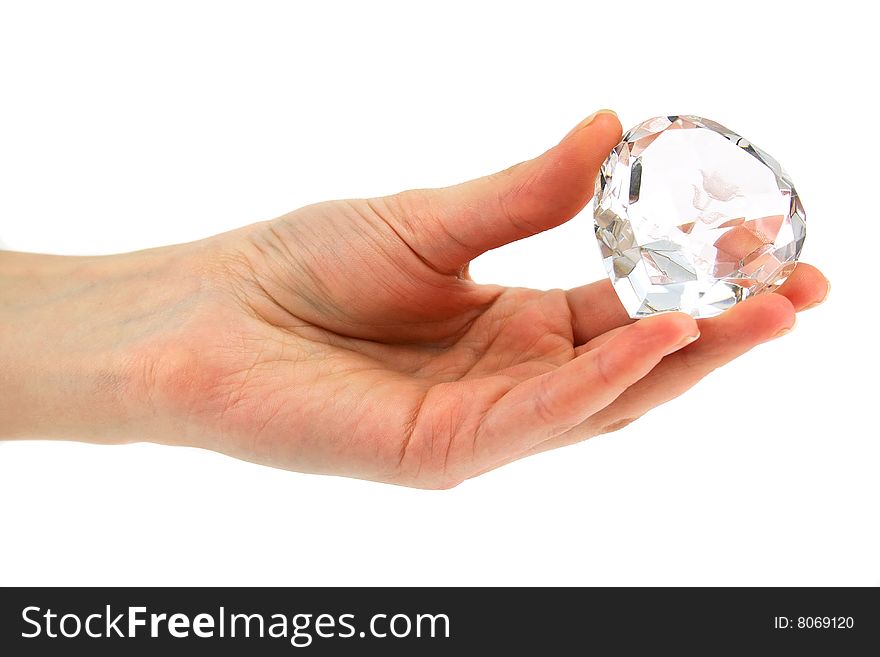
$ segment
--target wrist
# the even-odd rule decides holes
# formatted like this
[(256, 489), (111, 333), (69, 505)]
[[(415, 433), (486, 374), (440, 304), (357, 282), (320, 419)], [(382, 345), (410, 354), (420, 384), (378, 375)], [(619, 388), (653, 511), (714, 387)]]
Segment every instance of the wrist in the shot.
[(158, 331), (163, 313), (190, 287), (175, 272), (174, 248), (114, 256), (94, 257), (72, 257), (0, 252), (0, 439), (29, 438), (72, 439), (106, 443), (125, 442), (144, 438), (145, 421), (151, 414), (143, 394), (138, 372), (143, 355), (149, 351), (142, 346)]

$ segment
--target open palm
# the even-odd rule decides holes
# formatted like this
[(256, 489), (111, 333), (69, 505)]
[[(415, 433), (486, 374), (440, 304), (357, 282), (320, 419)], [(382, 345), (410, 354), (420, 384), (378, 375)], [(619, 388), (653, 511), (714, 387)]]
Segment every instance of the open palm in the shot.
[(606, 281), (570, 290), (542, 291), (477, 284), (468, 277), (467, 264), (482, 252), (553, 227), (576, 215), (590, 198), (598, 166), (620, 137), (620, 124), (611, 112), (592, 116), (542, 156), (497, 174), (446, 189), (412, 191), (380, 199), (327, 202), (214, 239), (206, 253), (214, 294), (180, 338), (199, 354), (199, 372), (181, 385), (179, 371), (158, 392), (186, 415), (190, 442), (260, 463), (302, 471), (338, 474), (424, 487), (446, 487), (515, 459), (619, 428), (661, 403), (680, 394), (713, 369), (793, 326), (795, 311), (821, 301), (827, 290), (823, 276), (803, 263), (778, 293), (750, 299), (717, 318), (699, 321), (675, 312), (632, 323)]

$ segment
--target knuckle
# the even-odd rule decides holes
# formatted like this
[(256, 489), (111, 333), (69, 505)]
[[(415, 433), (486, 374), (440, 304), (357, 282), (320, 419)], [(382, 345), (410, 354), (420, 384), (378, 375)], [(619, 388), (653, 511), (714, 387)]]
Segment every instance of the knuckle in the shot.
[(548, 377), (544, 376), (539, 379), (538, 389), (534, 397), (534, 411), (537, 416), (543, 423), (552, 424), (556, 421), (556, 414), (554, 410), (553, 394), (547, 383)]
[(607, 350), (601, 347), (595, 350), (594, 363), (596, 372), (598, 376), (600, 384), (605, 387), (611, 387), (615, 385), (615, 377), (608, 360)]
[(393, 221), (395, 225), (399, 226), (409, 234), (415, 234), (418, 223), (424, 222), (425, 218), (431, 215), (431, 209), (430, 190), (417, 189), (403, 191), (390, 196), (377, 199), (371, 199), (370, 203), (372, 207), (380, 209), (380, 213), (386, 221)]

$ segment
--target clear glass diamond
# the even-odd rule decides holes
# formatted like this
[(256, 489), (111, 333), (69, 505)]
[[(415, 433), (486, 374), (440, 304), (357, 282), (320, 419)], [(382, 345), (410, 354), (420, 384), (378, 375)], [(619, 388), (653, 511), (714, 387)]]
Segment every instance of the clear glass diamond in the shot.
[(805, 238), (805, 212), (790, 179), (773, 158), (724, 126), (698, 116), (653, 117), (628, 131), (603, 164), (597, 179), (594, 206), (595, 231), (610, 280), (627, 311), (633, 319), (665, 311), (681, 311), (698, 318), (715, 316), (744, 298), (776, 288), (793, 271)]

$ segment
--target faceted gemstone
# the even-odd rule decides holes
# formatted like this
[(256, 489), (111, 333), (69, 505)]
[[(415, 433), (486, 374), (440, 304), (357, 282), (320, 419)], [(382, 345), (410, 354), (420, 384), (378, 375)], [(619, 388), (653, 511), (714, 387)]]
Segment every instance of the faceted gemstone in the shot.
[(786, 279), (796, 265), (805, 237), (805, 211), (789, 178), (774, 159), (737, 134), (715, 122), (695, 116), (672, 116), (649, 119), (628, 131), (603, 164), (597, 179), (594, 206), (595, 231), (609, 276), (620, 299), (633, 319), (665, 311), (682, 311), (698, 318), (713, 316), (752, 295), (772, 290)]

